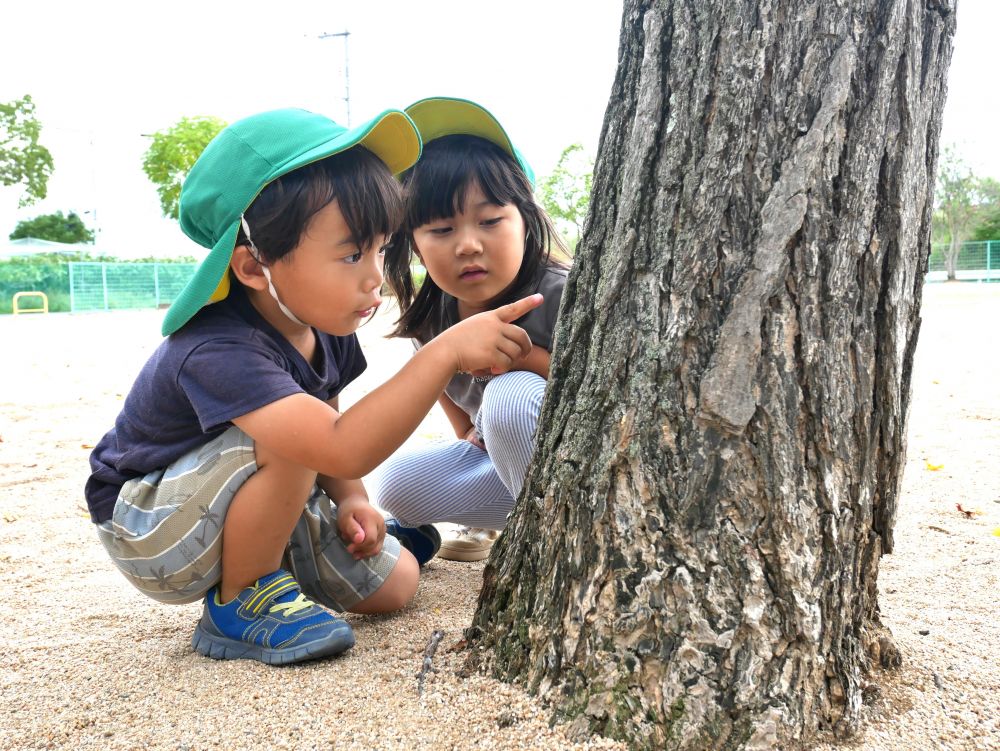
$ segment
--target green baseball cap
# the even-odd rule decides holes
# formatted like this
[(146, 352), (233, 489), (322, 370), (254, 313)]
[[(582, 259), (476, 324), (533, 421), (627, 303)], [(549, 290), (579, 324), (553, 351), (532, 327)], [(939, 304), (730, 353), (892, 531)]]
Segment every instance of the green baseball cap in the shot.
[(532, 185), (535, 186), (535, 173), (523, 155), (513, 144), (506, 132), (495, 117), (483, 107), (471, 101), (457, 98), (439, 97), (431, 97), (419, 101), (407, 107), (405, 111), (416, 125), (424, 144), (447, 135), (471, 135), (483, 138), (499, 146), (516, 159)]
[(411, 119), (400, 110), (388, 110), (358, 127), (347, 129), (324, 116), (299, 109), (281, 109), (250, 116), (228, 126), (208, 144), (183, 183), (179, 204), (180, 226), (187, 236), (210, 251), (168, 310), (161, 327), (164, 337), (178, 330), (202, 307), (225, 298), (229, 291), (228, 267), (234, 250), (242, 215), (266, 186), (276, 179), (299, 168), (359, 145), (366, 147), (384, 162), (393, 174), (398, 174), (416, 162), (421, 152), (420, 136)]

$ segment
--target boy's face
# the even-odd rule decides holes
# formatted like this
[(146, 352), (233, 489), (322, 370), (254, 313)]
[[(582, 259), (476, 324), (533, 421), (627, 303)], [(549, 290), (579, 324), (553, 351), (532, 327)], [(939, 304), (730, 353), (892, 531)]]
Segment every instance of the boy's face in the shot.
[(295, 249), (283, 259), (269, 266), (274, 284), (283, 302), (303, 321), (328, 334), (340, 336), (351, 334), (374, 313), (381, 301), (380, 293), (383, 280), (384, 246), (389, 237), (377, 237), (371, 248), (358, 248), (336, 200), (315, 214)]

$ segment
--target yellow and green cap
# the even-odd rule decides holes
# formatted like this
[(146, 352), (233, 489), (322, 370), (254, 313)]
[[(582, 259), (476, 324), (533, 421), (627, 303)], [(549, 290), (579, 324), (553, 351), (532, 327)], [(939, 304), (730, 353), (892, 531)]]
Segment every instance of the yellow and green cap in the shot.
[(515, 146), (497, 119), (485, 108), (469, 100), (445, 97), (431, 97), (415, 102), (404, 110), (415, 123), (424, 144), (446, 135), (471, 135), (486, 139), (500, 147), (513, 157), (519, 164), (533, 187), (535, 183), (535, 173), (523, 155)]
[(406, 114), (398, 110), (388, 110), (358, 127), (346, 128), (324, 116), (299, 109), (280, 109), (251, 116), (229, 125), (208, 144), (184, 181), (179, 202), (180, 226), (187, 236), (210, 251), (168, 310), (162, 326), (162, 335), (167, 336), (181, 328), (204, 305), (224, 299), (229, 293), (228, 267), (234, 250), (242, 215), (270, 182), (299, 168), (359, 145), (364, 146), (382, 160), (393, 174), (398, 174), (416, 162), (421, 152), (421, 140), (415, 125)]

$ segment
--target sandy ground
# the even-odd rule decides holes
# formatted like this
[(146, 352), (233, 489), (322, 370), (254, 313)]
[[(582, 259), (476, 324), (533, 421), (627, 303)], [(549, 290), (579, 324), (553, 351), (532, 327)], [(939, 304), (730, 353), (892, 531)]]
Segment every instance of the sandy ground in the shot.
[[(450, 650), (471, 618), (483, 565), (431, 561), (413, 604), (392, 617), (348, 617), (357, 632), (357, 647), (338, 659), (278, 670), (246, 661), (217, 662), (193, 654), (188, 641), (201, 606), (161, 606), (136, 593), (111, 566), (92, 531), (82, 500), (89, 449), (112, 423), (133, 377), (158, 340), (161, 310), (103, 314), (0, 317), (0, 570), (7, 580), (0, 657), (0, 748), (200, 749), (205, 748), (470, 749), (625, 748), (603, 738), (576, 746), (548, 723), (545, 709), (518, 689), (482, 677), (456, 678), (462, 658)], [(995, 375), (1000, 372), (1000, 285), (929, 285), (915, 375), (909, 446), (894, 554), (882, 559), (882, 608), (905, 659), (901, 670), (880, 675), (881, 698), (867, 710), (864, 735), (847, 746), (817, 745), (815, 749), (1000, 749), (1000, 535), (1000, 396)], [(371, 369), (343, 395), (345, 405), (377, 384), (407, 356), (408, 344), (380, 338), (389, 321), (381, 316), (361, 332)], [(422, 697), (417, 696), (416, 672), (433, 629), (446, 632)], [(435, 410), (410, 440), (421, 441), (448, 433), (446, 420)]]

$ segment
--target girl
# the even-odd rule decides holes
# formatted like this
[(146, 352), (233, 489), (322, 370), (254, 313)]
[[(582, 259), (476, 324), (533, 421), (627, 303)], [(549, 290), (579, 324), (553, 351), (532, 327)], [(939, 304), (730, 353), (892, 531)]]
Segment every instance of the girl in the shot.
[(384, 246), (401, 219), (402, 203), (393, 174), (413, 164), (420, 151), (419, 137), (408, 118), (394, 110), (350, 131), (322, 116), (300, 110), (278, 110), (246, 118), (225, 128), (203, 151), (184, 183), (180, 204), (181, 229), (210, 252), (164, 317), (165, 339), (138, 376), (113, 427), (95, 447), (85, 494), (98, 535), (116, 566), (142, 592), (163, 603), (205, 602), (191, 642), (197, 652), (219, 659), (250, 658), (278, 665), (335, 654), (355, 643), (350, 626), (314, 602), (340, 612), (383, 613), (401, 607), (415, 594), (419, 559), (401, 547), (421, 531), (390, 528), (370, 503), (359, 479), (396, 449), (419, 423), (456, 371), (474, 368), (505, 369), (531, 349), (526, 333), (509, 323), (539, 303), (531, 299), (468, 320), (435, 339), (390, 380), (341, 413), (337, 394), (366, 367), (354, 332), (380, 305)]
[[(548, 375), (552, 336), (567, 272), (567, 254), (550, 221), (532, 197), (533, 173), (492, 115), (482, 107), (461, 99), (433, 98), (420, 101), (406, 110), (417, 126), (425, 145), (422, 159), (403, 176), (405, 211), (403, 229), (389, 248), (385, 273), (401, 309), (394, 336), (411, 337), (418, 350), (444, 331), (481, 312), (491, 310), (536, 291), (544, 296), (543, 304), (518, 321), (531, 338), (534, 348), (504, 375), (486, 370), (455, 374), (439, 401), (460, 440), (395, 455), (376, 472), (376, 502), (407, 526), (447, 521), (464, 526), (455, 535), (442, 541), (438, 557), (468, 561), (484, 559), (519, 495), (533, 448), (533, 438)], [(411, 255), (426, 267), (426, 277), (418, 291), (411, 278)]]

